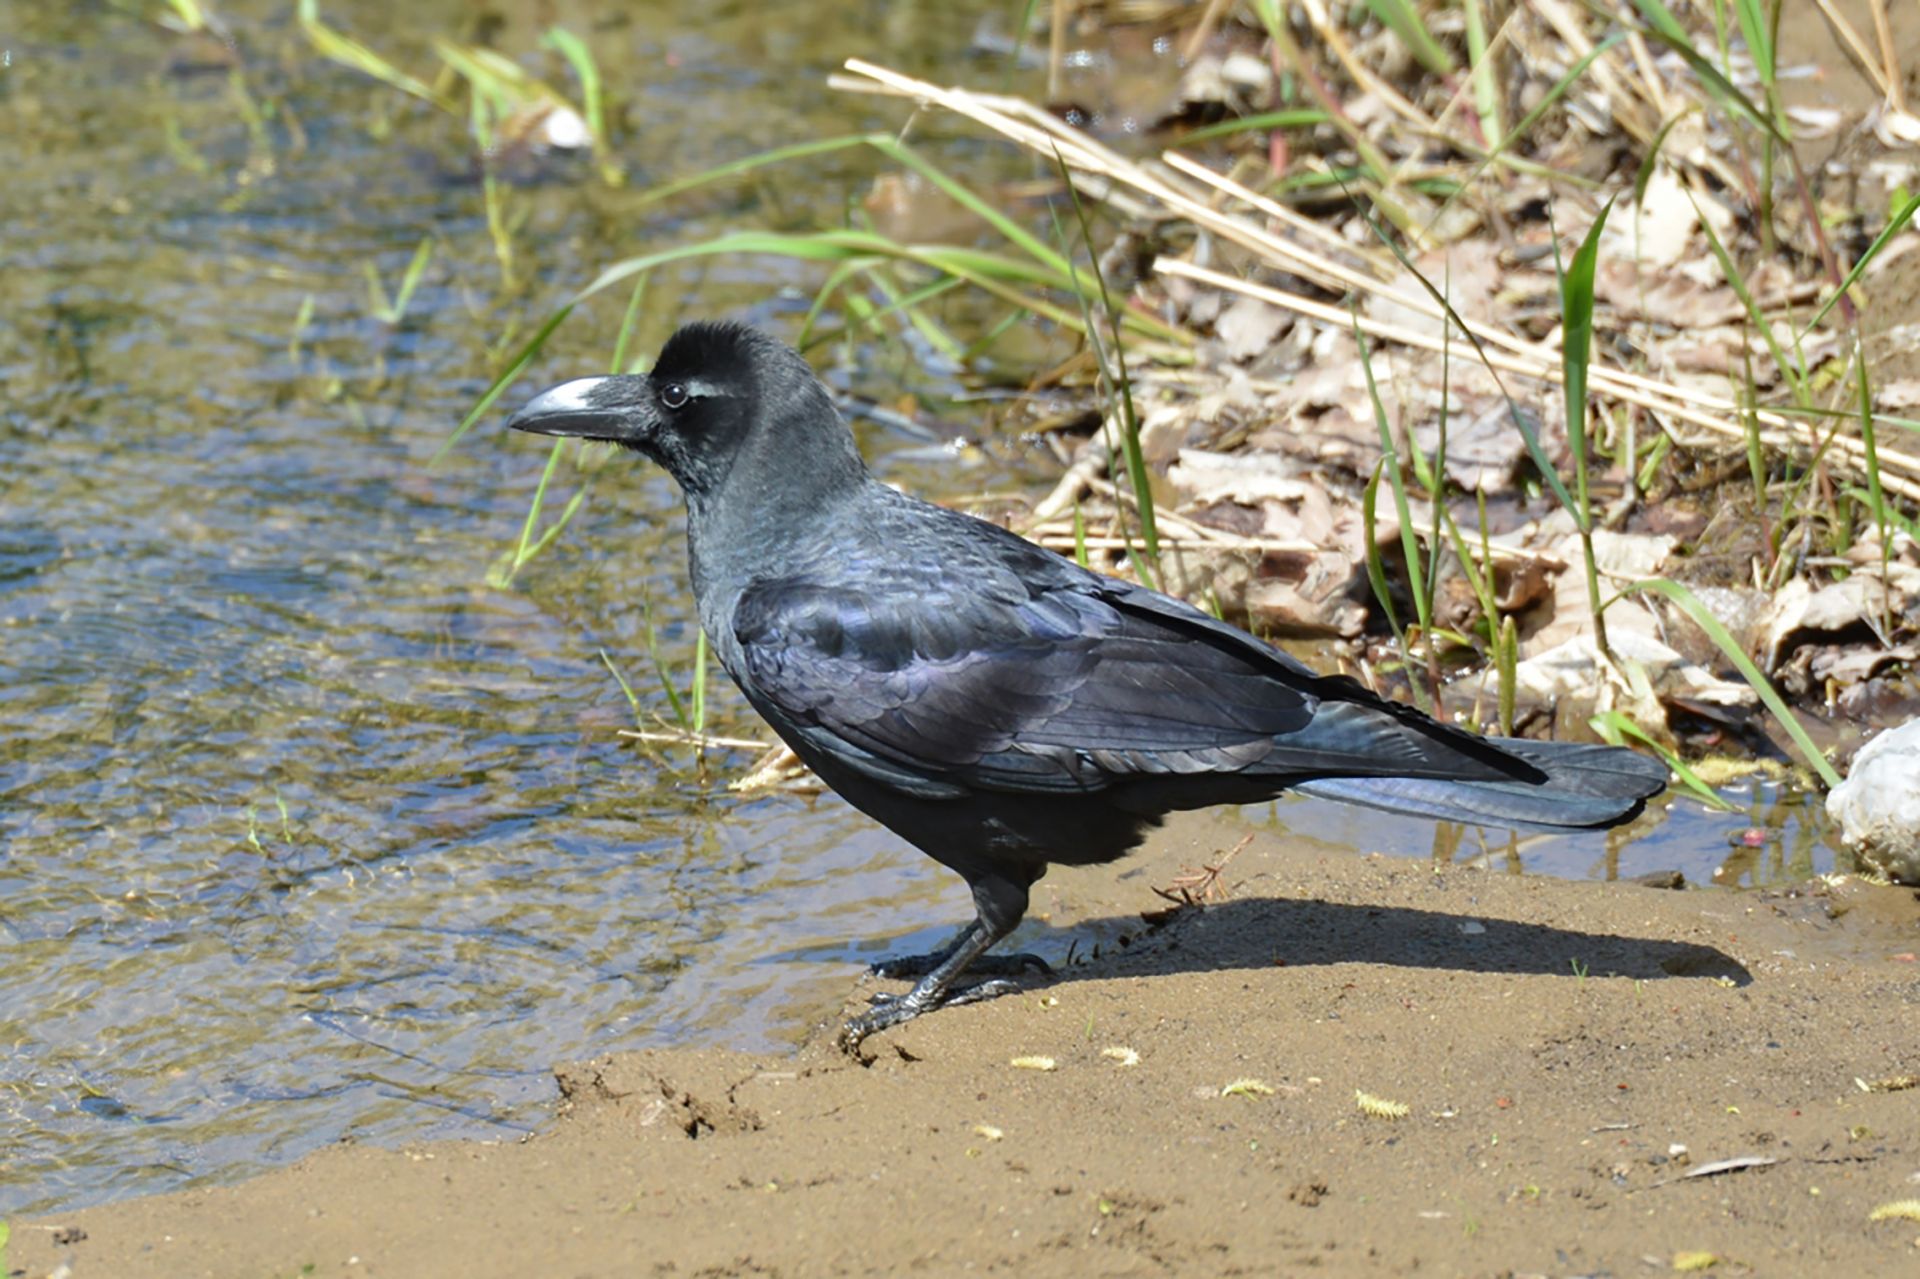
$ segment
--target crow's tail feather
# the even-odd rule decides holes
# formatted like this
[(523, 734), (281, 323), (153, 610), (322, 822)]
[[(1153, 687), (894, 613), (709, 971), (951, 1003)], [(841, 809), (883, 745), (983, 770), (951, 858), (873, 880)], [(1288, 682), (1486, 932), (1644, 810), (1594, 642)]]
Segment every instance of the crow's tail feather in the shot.
[(1664, 764), (1628, 750), (1591, 744), (1491, 739), (1499, 748), (1522, 759), (1548, 775), (1544, 784), (1514, 781), (1468, 782), (1407, 778), (1329, 778), (1298, 784), (1293, 789), (1310, 795), (1392, 811), (1481, 825), (1557, 830), (1609, 827), (1637, 816), (1646, 799), (1665, 788), (1669, 776)]

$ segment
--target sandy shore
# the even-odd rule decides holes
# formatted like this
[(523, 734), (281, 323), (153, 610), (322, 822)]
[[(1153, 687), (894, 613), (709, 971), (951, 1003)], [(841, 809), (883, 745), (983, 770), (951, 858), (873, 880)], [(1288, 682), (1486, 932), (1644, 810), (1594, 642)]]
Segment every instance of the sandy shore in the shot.
[[(1715, 1273), (1871, 1276), (1920, 1273), (1920, 1219), (1869, 1220), (1876, 1207), (1920, 1197), (1920, 1090), (1862, 1090), (1920, 1070), (1920, 895), (1856, 882), (1767, 895), (1562, 882), (1317, 850), (1262, 834), (1231, 863), (1229, 900), (1148, 923), (1160, 885), (1240, 839), (1231, 816), (1181, 818), (1142, 855), (1117, 867), (1054, 874), (1036, 890), (1036, 908), (1102, 949), (1033, 992), (939, 1014), (868, 1041), (864, 1063), (837, 1055), (823, 1034), (792, 1059), (709, 1052), (634, 1053), (559, 1068), (566, 1113), (533, 1141), (379, 1150), (344, 1146), (235, 1187), (182, 1192), (14, 1224), (10, 1266), (30, 1276), (441, 1276), (1022, 1274), (1628, 1275), (1717, 1264)], [(1400, 1119), (1366, 1113), (1360, 1095), (1407, 1109)]]

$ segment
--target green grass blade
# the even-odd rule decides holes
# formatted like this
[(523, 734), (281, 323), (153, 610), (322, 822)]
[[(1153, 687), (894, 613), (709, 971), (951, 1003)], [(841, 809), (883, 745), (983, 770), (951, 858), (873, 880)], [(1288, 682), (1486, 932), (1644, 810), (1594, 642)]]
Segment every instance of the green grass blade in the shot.
[(652, 187), (634, 197), (634, 204), (643, 206), (661, 201), (713, 183), (745, 175), (759, 169), (791, 160), (806, 158), (861, 146), (871, 146), (879, 135), (863, 133), (810, 141), (772, 149), (733, 161), (678, 179)]
[[(1776, 80), (1775, 52), (1772, 29), (1757, 0), (1735, 0), (1734, 8), (1747, 48), (1755, 63), (1756, 77), (1762, 86), (1772, 86)], [(1780, 0), (1775, 0), (1776, 8)]]
[(683, 729), (690, 728), (691, 720), (686, 705), (676, 688), (659, 648), (657, 627), (653, 618), (650, 600), (643, 601), (643, 625), (648, 653), (659, 685), (670, 706), (674, 722)]
[(1482, 0), (1463, 0), (1462, 4), (1471, 81), (1473, 87), (1476, 111), (1479, 117), (1483, 134), (1494, 148), (1499, 148), (1506, 133), (1502, 126), (1501, 93), (1496, 66), (1490, 59), (1491, 47)]
[(1021, 59), (1026, 47), (1034, 16), (1040, 0), (1024, 0), (1020, 14), (1014, 25), (1015, 36), (1002, 81), (1001, 93), (1011, 93), (1014, 78), (1020, 69)]
[[(1877, 436), (1873, 419), (1871, 377), (1864, 350), (1856, 333), (1855, 350), (1858, 406), (1864, 456), (1864, 468), (1868, 486), (1869, 508), (1875, 519), (1880, 547), (1880, 573), (1882, 581), (1886, 582), (1892, 549), (1888, 515), (1890, 509), (1883, 490), (1877, 448)], [(1882, 617), (1883, 633), (1890, 634), (1892, 630), (1891, 617)], [(1883, 608), (1891, 609), (1892, 600), (1883, 596)]]
[(385, 290), (375, 263), (369, 260), (361, 262), (362, 272), (367, 284), (369, 312), (375, 318), (390, 325), (394, 322), (395, 315), (393, 305)]
[(1428, 31), (1421, 17), (1408, 0), (1367, 0), (1367, 6), (1384, 25), (1389, 28), (1410, 53), (1434, 75), (1443, 78), (1452, 76), (1456, 70), (1453, 60)]
[[(852, 319), (840, 328), (815, 331), (810, 328), (815, 316), (811, 314), (795, 343), (799, 349), (807, 350), (854, 333), (897, 311), (905, 311), (914, 318), (917, 328), (922, 318), (916, 315), (914, 309), (969, 282), (954, 275), (931, 282)], [(956, 363), (964, 363), (973, 357), (972, 349), (960, 349), (955, 356)], [(848, 264), (857, 270), (871, 270), (878, 263), (858, 261)]]
[(556, 51), (569, 63), (581, 90), (583, 112), (594, 154), (604, 181), (611, 186), (623, 185), (626, 174), (612, 154), (611, 139), (606, 119), (602, 79), (590, 46), (564, 27), (553, 26), (543, 34), (541, 44)]
[(1696, 51), (1683, 28), (1659, 0), (1634, 0), (1648, 24), (1641, 33), (1666, 47), (1686, 62), (1689, 68), (1717, 100), (1782, 147), (1792, 145), (1771, 117), (1757, 106), (1721, 72)]
[(1590, 499), (1590, 450), (1586, 432), (1588, 371), (1591, 355), (1597, 257), (1601, 235), (1613, 203), (1609, 198), (1561, 277), (1563, 369), (1566, 421), (1575, 472), (1576, 505), (1570, 510), (1580, 534), (1596, 643), (1602, 652), (1610, 656), (1593, 534), (1595, 524)]
[(1886, 246), (1914, 217), (1920, 209), (1920, 194), (1907, 200), (1846, 275), (1840, 284), (1821, 305), (1800, 332), (1802, 337), (1818, 325), (1835, 305), (1849, 292), (1865, 270)]
[(596, 147), (607, 137), (601, 79), (598, 68), (589, 46), (564, 27), (556, 26), (549, 28), (540, 39), (542, 45), (559, 53), (569, 64), (581, 88), (585, 119)]
[(509, 578), (528, 562), (542, 554), (558, 537), (570, 523), (584, 503), (587, 490), (583, 487), (575, 491), (560, 515), (522, 552), (517, 553), (509, 574)]
[(429, 461), (429, 466), (437, 464), (449, 453), (480, 418), (489, 411), (502, 392), (514, 381), (544, 346), (553, 333), (571, 312), (573, 304), (569, 303), (556, 311), (521, 349)]
[(1361, 364), (1381, 443), (1384, 472), (1392, 492), (1409, 583), (1413, 594), (1418, 623), (1423, 634), (1431, 629), (1431, 601), (1426, 592), (1423, 556), (1413, 521), (1390, 424), (1371, 368), (1370, 348), (1355, 314), (1353, 328), (1359, 351)]
[(367, 46), (326, 25), (318, 16), (317, 0), (299, 0), (297, 11), (298, 20), (312, 47), (325, 58), (363, 73), (407, 94), (447, 111), (456, 110), (453, 103)]
[[(208, 28), (209, 20), (207, 12), (194, 0), (166, 0), (167, 6), (173, 13), (183, 32), (199, 32)], [(4, 1237), (0, 1235), (0, 1244), (4, 1244)], [(0, 1224), (0, 1231), (5, 1228)]]
[(1589, 449), (1585, 430), (1588, 410), (1587, 386), (1592, 343), (1597, 259), (1601, 235), (1612, 205), (1610, 199), (1596, 218), (1561, 280), (1563, 372), (1566, 419), (1576, 473), (1577, 506), (1571, 512), (1584, 530), (1592, 527), (1588, 488)]
[(1519, 644), (1516, 620), (1512, 615), (1503, 616), (1495, 644), (1495, 657), (1498, 693), (1498, 723), (1502, 734), (1509, 735), (1513, 733), (1516, 707), (1518, 650)]
[(1829, 788), (1840, 785), (1841, 777), (1819, 750), (1791, 710), (1723, 625), (1685, 585), (1663, 578), (1645, 579), (1628, 585), (1615, 598), (1639, 592), (1654, 592), (1672, 600), (1716, 644), (1787, 732), (1809, 764)]
[[(1483, 550), (1483, 555), (1476, 557), (1450, 510), (1441, 505), (1438, 512), (1443, 520), (1447, 542), (1453, 546), (1457, 560), (1488, 625), (1490, 639), (1496, 638), (1498, 610), (1491, 555)], [(1436, 550), (1432, 558), (1437, 563), (1440, 557)], [(1486, 529), (1482, 521), (1483, 549)]]
[(1750, 322), (1765, 342), (1781, 375), (1792, 389), (1796, 400), (1804, 407), (1810, 407), (1812, 402), (1811, 391), (1807, 384), (1807, 373), (1801, 361), (1791, 360), (1781, 345), (1725, 246), (1689, 191), (1688, 196), (1695, 208), (1697, 219), (1729, 285), (1741, 302)]
[(1480, 162), (1469, 176), (1467, 186), (1471, 189), (1480, 172), (1485, 166), (1501, 156), (1511, 144), (1527, 135), (1533, 127), (1561, 97), (1565, 95), (1594, 62), (1624, 40), (1622, 33), (1614, 32), (1602, 40), (1587, 54), (1574, 63), (1572, 67), (1552, 85), (1539, 102), (1487, 152), (1486, 158)]
[(691, 685), (689, 697), (691, 708), (691, 728), (697, 734), (704, 734), (707, 721), (707, 694), (709, 663), (709, 645), (706, 633), (702, 630), (697, 633), (693, 680)]
[(841, 290), (848, 281), (868, 266), (882, 260), (877, 258), (872, 260), (852, 259), (836, 264), (816, 291), (814, 297), (798, 331), (794, 345), (803, 352), (815, 343), (814, 330), (817, 322), (833, 295)]
[(865, 274), (873, 289), (885, 299), (882, 305), (863, 315), (846, 327), (849, 333), (861, 328), (870, 328), (885, 314), (899, 313), (945, 359), (957, 364), (964, 358), (965, 345), (937, 320), (920, 309), (921, 295), (934, 295), (955, 283), (956, 277), (933, 281), (931, 285), (904, 291), (884, 266), (877, 266)]
[(1682, 25), (1661, 0), (1635, 0), (1636, 6), (1654, 31), (1670, 40), (1688, 40), (1687, 33)]
[(870, 145), (894, 161), (917, 172), (949, 197), (985, 221), (1009, 242), (1052, 271), (1064, 277), (1077, 292), (1083, 290), (1078, 273), (1070, 261), (999, 209), (950, 176), (905, 144), (889, 136), (875, 136)]
[[(491, 51), (464, 47), (436, 38), (434, 48), (443, 61), (468, 82), (476, 107), (484, 105), (491, 121), (497, 122), (511, 115), (518, 107), (537, 98), (558, 99), (557, 95), (516, 64), (488, 56)], [(476, 137), (485, 145), (488, 130), (477, 126)]]
[(1183, 145), (1258, 130), (1305, 128), (1328, 122), (1328, 115), (1324, 110), (1305, 108), (1265, 112), (1198, 127), (1180, 135), (1179, 143)]
[(615, 679), (638, 720), (640, 716), (640, 701), (628, 681), (615, 665), (603, 647), (598, 652), (603, 663)]
[[(1343, 134), (1354, 151), (1367, 178), (1376, 184), (1385, 184), (1393, 171), (1391, 163), (1367, 134), (1342, 112), (1338, 98), (1315, 71), (1313, 62), (1303, 54), (1293, 34), (1289, 18), (1277, 0), (1252, 0), (1251, 6), (1279, 56), (1276, 66), (1291, 64), (1300, 84), (1321, 104), (1334, 128)], [(1405, 208), (1382, 191), (1376, 191), (1376, 202), (1395, 225), (1411, 231), (1410, 218)]]
[(628, 259), (605, 268), (572, 298), (573, 302), (580, 302), (640, 272), (702, 256), (768, 254), (822, 262), (842, 261), (861, 252), (885, 252), (877, 237), (866, 237), (876, 242), (858, 246), (845, 238), (860, 233), (837, 233), (797, 234), (757, 231), (730, 233), (695, 244), (678, 246)]
[(1147, 563), (1141, 557), (1130, 543), (1126, 549), (1126, 556), (1139, 582), (1151, 590), (1159, 590), (1159, 583), (1157, 577)]
[(1030, 314), (1020, 309), (1012, 309), (992, 325), (985, 328), (967, 350), (966, 359), (970, 361), (992, 348), (997, 341), (1015, 326), (1032, 318)]
[[(971, 249), (942, 245), (906, 246), (870, 232), (846, 229), (797, 234), (759, 231), (739, 232), (626, 260), (609, 266), (572, 298), (577, 303), (639, 272), (675, 262), (709, 256), (761, 253), (822, 262), (838, 262), (862, 256), (883, 256), (914, 262), (958, 277), (1020, 308), (1077, 331), (1084, 331), (1083, 316), (1016, 287), (1022, 282), (1069, 290), (1063, 279), (1039, 263)], [(1182, 351), (1189, 344), (1171, 327), (1131, 309), (1123, 309), (1124, 323), (1133, 330), (1176, 343)], [(1160, 351), (1163, 359), (1183, 358), (1175, 351)]]
[(288, 345), (288, 354), (290, 362), (296, 364), (300, 363), (305, 338), (311, 326), (316, 309), (316, 300), (314, 294), (308, 293), (304, 297), (297, 311)]
[[(1101, 352), (1121, 412), (1123, 456), (1141, 527), (1143, 545), (1157, 575), (1160, 564), (1155, 502), (1141, 444), (1139, 423), (1124, 351), (1122, 307), (1107, 288), (1083, 202), (1063, 157), (1055, 146), (1054, 159), (1071, 199), (1108, 325), (1108, 336), (1112, 344), (1109, 360), (1097, 328), (1089, 319), (1089, 334)], [(1086, 299), (1090, 310), (1092, 299)]]
[(407, 268), (394, 299), (394, 323), (398, 323), (404, 316), (431, 260), (434, 250), (433, 236), (423, 236)]
[(1718, 811), (1732, 811), (1734, 806), (1700, 778), (1696, 772), (1672, 750), (1654, 738), (1619, 710), (1613, 710), (1591, 717), (1589, 723), (1599, 737), (1609, 745), (1624, 746), (1626, 738), (1632, 738), (1651, 749), (1694, 795)]
[(1427, 293), (1472, 345), (1482, 364), (1500, 391), (1508, 409), (1508, 419), (1520, 433), (1529, 456), (1544, 480), (1570, 512), (1574, 506), (1573, 496), (1565, 487), (1529, 419), (1500, 376), (1482, 339), (1471, 330), (1442, 291), (1415, 264), (1397, 238), (1389, 235), (1362, 203), (1357, 210), (1375, 237)]
[(1387, 464), (1384, 454), (1377, 462), (1362, 495), (1363, 532), (1369, 581), (1404, 657), (1407, 651), (1404, 631), (1393, 605), (1382, 553), (1375, 534), (1378, 490)]
[(1644, 203), (1645, 194), (1663, 153), (1664, 144), (1671, 130), (1687, 116), (1687, 112), (1681, 111), (1669, 116), (1661, 125), (1648, 146), (1646, 154), (1637, 170), (1632, 188), (1631, 202), (1635, 209), (1636, 226), (1640, 215), (1640, 208)]
[(523, 567), (554, 542), (582, 506), (586, 493), (584, 486), (574, 493), (558, 518), (536, 537), (535, 530), (562, 453), (569, 441), (555, 438), (551, 445), (548, 459), (529, 506), (517, 544), (503, 567), (498, 564), (488, 575), (488, 583), (498, 589), (505, 589)]
[(650, 276), (644, 271), (636, 275), (634, 285), (616, 339), (616, 343), (610, 362), (610, 373), (619, 374), (629, 372), (627, 357), (633, 334), (636, 330), (644, 296)]
[(1891, 504), (1885, 504), (1879, 512), (1873, 510), (1874, 496), (1866, 490), (1849, 485), (1842, 490), (1847, 496), (1873, 513), (1877, 522), (1883, 521), (1893, 527), (1905, 532), (1909, 536), (1920, 542), (1920, 522), (1909, 518)]
[(556, 472), (567, 441), (563, 439), (555, 439), (550, 442), (549, 455), (524, 520), (513, 562), (512, 571), (517, 571), (527, 560), (530, 546), (535, 542), (539, 514), (543, 507), (546, 493)]

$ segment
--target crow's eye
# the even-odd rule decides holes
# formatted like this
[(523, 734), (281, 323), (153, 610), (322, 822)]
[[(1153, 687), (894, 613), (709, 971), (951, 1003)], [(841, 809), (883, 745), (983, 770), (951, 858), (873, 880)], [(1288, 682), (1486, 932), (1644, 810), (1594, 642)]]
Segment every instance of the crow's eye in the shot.
[(685, 405), (689, 399), (689, 393), (684, 385), (677, 383), (668, 383), (660, 389), (660, 400), (668, 409), (677, 409)]

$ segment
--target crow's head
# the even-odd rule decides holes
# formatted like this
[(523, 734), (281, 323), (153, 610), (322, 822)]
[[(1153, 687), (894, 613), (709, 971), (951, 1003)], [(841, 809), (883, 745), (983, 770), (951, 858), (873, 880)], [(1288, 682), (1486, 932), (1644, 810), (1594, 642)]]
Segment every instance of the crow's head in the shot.
[(690, 496), (711, 493), (745, 460), (779, 464), (803, 474), (821, 454), (859, 466), (849, 432), (809, 366), (799, 355), (776, 340), (741, 324), (700, 322), (684, 326), (670, 338), (649, 374), (588, 377), (567, 382), (538, 395), (508, 421), (511, 428), (551, 436), (573, 436), (616, 442), (644, 454), (667, 469)]

